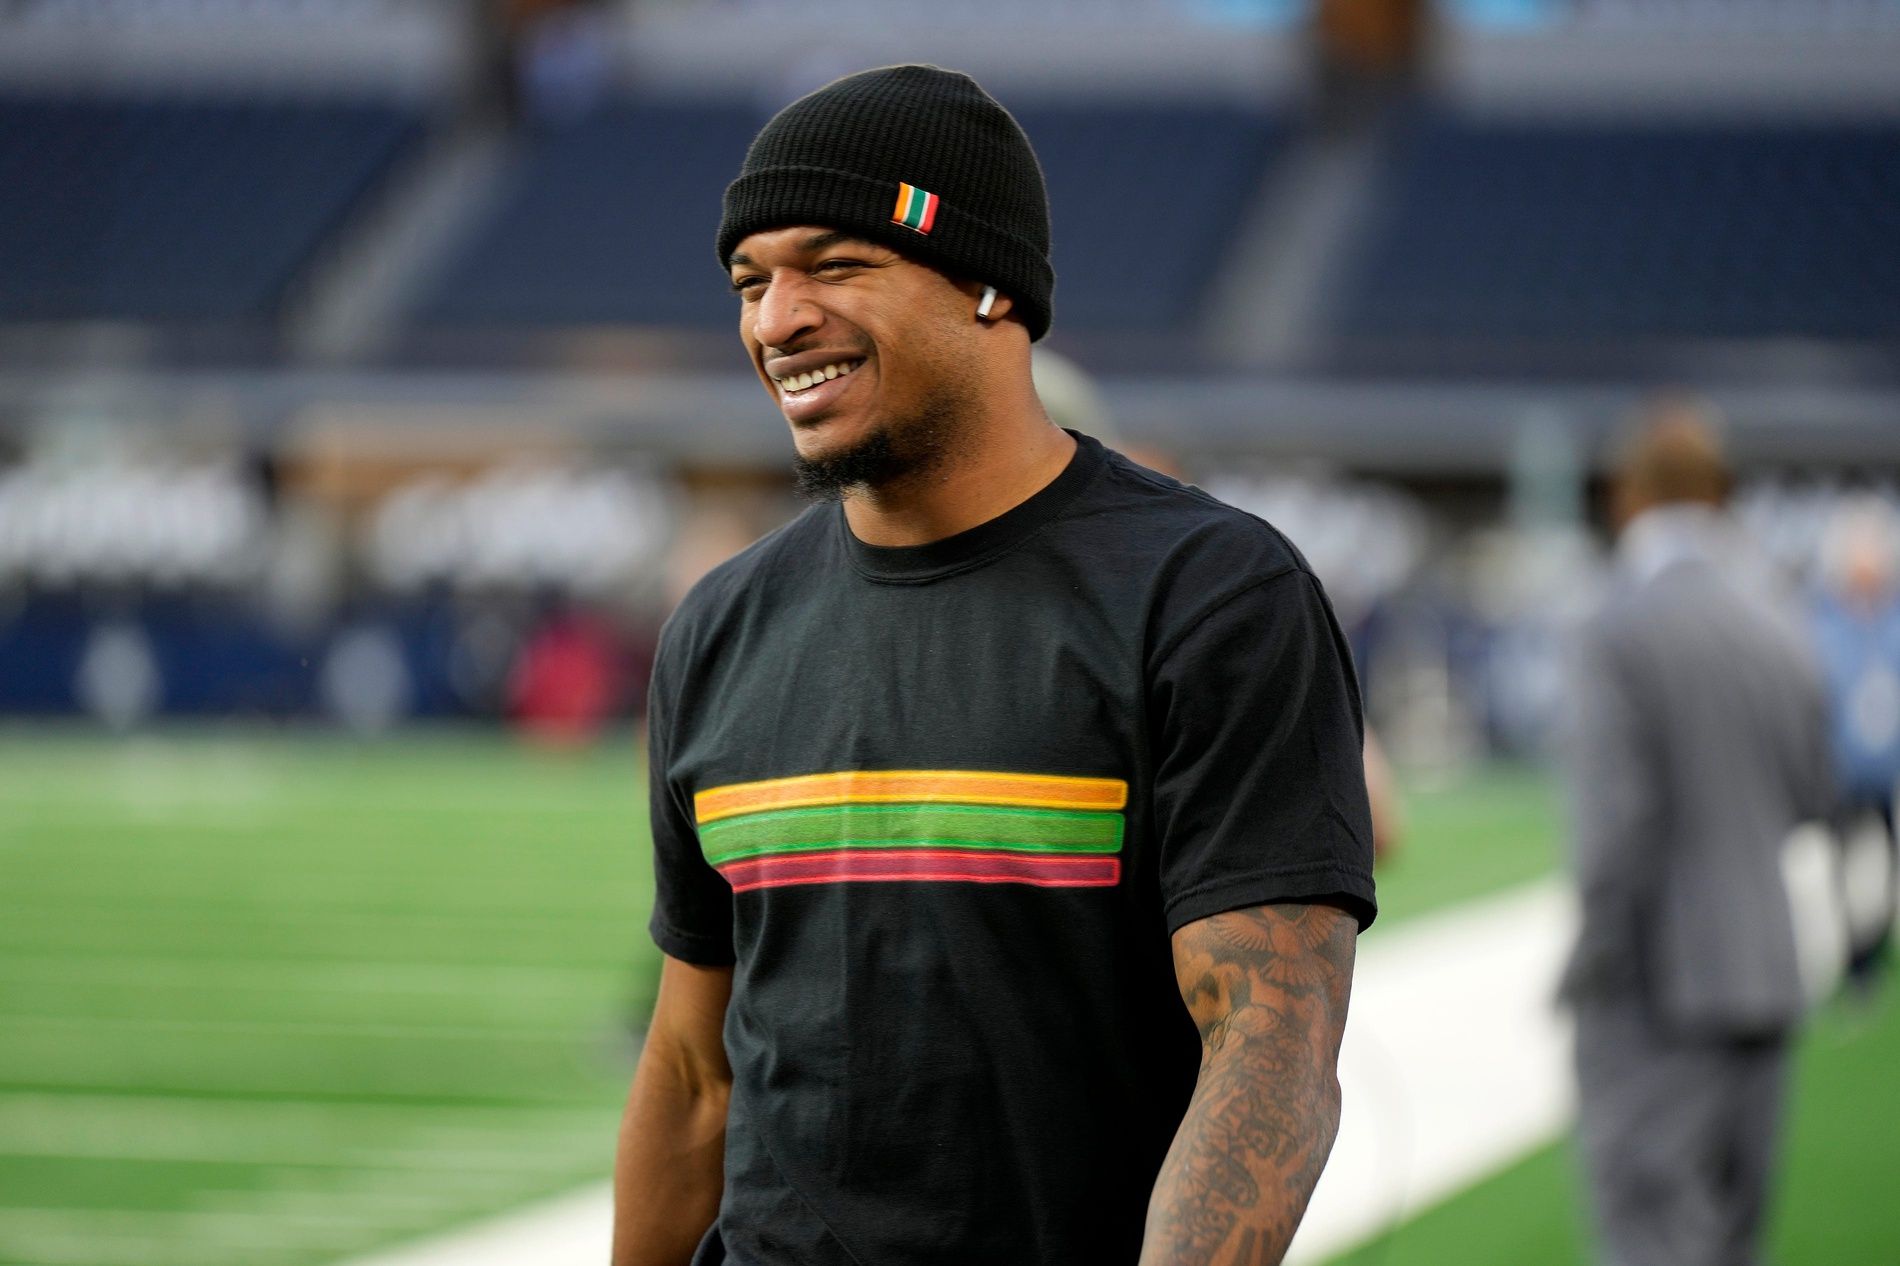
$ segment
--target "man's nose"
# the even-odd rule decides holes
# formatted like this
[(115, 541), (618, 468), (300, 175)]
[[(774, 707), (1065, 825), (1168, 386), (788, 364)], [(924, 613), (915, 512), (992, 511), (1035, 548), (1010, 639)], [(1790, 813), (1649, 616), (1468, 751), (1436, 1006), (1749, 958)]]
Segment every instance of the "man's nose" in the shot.
[(753, 333), (758, 342), (768, 348), (784, 348), (794, 346), (800, 338), (816, 329), (823, 321), (823, 311), (814, 303), (802, 277), (781, 276), (770, 279), (757, 305)]

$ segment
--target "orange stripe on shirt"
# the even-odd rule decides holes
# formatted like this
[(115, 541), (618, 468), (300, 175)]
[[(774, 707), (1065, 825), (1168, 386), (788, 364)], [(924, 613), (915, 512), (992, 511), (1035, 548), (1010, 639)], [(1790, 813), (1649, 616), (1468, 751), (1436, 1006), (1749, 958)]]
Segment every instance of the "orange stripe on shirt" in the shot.
[(1120, 779), (955, 770), (860, 771), (804, 775), (716, 787), (695, 794), (695, 815), (700, 824), (738, 815), (790, 808), (849, 803), (950, 803), (1107, 811), (1120, 811), (1127, 802), (1127, 783)]

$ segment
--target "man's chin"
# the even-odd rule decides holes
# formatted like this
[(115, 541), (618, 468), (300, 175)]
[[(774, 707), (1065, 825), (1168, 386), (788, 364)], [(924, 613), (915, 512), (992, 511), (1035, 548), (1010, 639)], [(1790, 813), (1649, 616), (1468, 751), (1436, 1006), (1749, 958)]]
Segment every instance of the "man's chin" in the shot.
[(799, 456), (818, 459), (828, 452), (845, 448), (864, 438), (864, 434), (872, 429), (864, 425), (861, 419), (855, 419), (844, 413), (829, 412), (812, 418), (787, 422)]
[(899, 451), (887, 429), (879, 427), (853, 437), (821, 437), (806, 431), (795, 436), (794, 472), (798, 494), (810, 500), (836, 501), (855, 489), (880, 486), (906, 474), (911, 464)]
[(817, 500), (838, 500), (858, 490), (886, 488), (919, 477), (948, 458), (956, 433), (954, 403), (941, 401), (913, 415), (894, 418), (859, 410), (838, 414), (794, 432), (794, 470), (800, 495)]

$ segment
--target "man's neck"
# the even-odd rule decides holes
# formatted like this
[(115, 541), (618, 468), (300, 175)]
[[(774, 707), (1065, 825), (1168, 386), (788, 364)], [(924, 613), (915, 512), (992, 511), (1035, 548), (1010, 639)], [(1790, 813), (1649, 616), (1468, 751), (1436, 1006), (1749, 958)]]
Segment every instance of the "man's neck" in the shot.
[(1692, 558), (1709, 558), (1722, 551), (1724, 521), (1720, 507), (1700, 502), (1671, 502), (1647, 506), (1627, 524), (1617, 543), (1618, 563), (1630, 574), (1647, 581), (1677, 563)]
[(1038, 407), (1032, 415), (1021, 415), (986, 434), (975, 435), (967, 447), (943, 463), (912, 478), (879, 487), (855, 490), (842, 503), (852, 533), (865, 544), (886, 547), (920, 546), (961, 533), (997, 517), (1025, 501), (1052, 482), (1067, 466), (1077, 445), (1072, 436), (1049, 422)]

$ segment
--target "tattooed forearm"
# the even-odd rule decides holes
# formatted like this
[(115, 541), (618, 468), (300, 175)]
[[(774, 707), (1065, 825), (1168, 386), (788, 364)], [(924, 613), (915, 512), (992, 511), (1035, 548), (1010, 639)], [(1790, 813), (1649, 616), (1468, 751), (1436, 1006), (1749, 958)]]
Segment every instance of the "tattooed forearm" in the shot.
[(1355, 920), (1332, 907), (1286, 905), (1225, 913), (1187, 926), (1174, 936), (1174, 958), (1181, 991), (1203, 1039), (1202, 1065), (1196, 1089), (1156, 1183), (1150, 1205), (1142, 1266), (1272, 1266), (1280, 1262), (1328, 1156), (1337, 1130), (1340, 1105), (1335, 1069), (1347, 1006), (1356, 932)]

